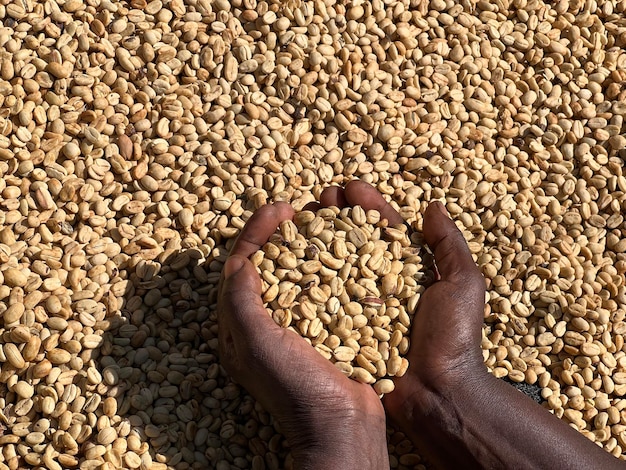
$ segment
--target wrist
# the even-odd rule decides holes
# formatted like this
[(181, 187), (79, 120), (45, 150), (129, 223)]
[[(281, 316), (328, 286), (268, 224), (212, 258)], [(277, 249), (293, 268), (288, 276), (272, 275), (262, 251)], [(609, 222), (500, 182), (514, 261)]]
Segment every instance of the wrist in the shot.
[(330, 469), (355, 470), (377, 470), (389, 468), (388, 452), (385, 441), (383, 446), (375, 446), (370, 442), (359, 441), (340, 445), (325, 445), (321, 446), (317, 445), (296, 452), (292, 451), (294, 466), (294, 470), (326, 470)]
[(389, 467), (386, 437), (386, 426), (384, 417), (371, 416), (359, 410), (348, 410), (344, 413), (323, 419), (317, 416), (300, 426), (289, 425), (290, 432), (286, 433), (286, 437), (290, 445), (292, 455), (294, 459), (294, 469), (301, 470), (324, 470), (330, 468), (339, 468), (347, 470), (377, 470)]
[(386, 397), (386, 408), (396, 424), (408, 435), (416, 434), (422, 434), (434, 423), (452, 419), (455, 408), (460, 407), (470, 397), (489, 389), (489, 380), (493, 379), (482, 362), (468, 361), (453, 368), (447, 368), (443, 373), (429, 374), (427, 381), (418, 374), (408, 373), (396, 383), (396, 389), (390, 396)]
[[(487, 372), (486, 368), (481, 366), (480, 370), (467, 371), (463, 374), (457, 374), (453, 377), (442, 378), (441, 385), (432, 384), (428, 387), (414, 377), (406, 377), (407, 381), (402, 384), (405, 390), (411, 390), (410, 394), (403, 394), (402, 401), (395, 399), (387, 404), (388, 410), (397, 425), (417, 447), (421, 454), (430, 460), (435, 466), (443, 468), (480, 468), (473, 455), (467, 453), (463, 443), (470, 438), (472, 425), (468, 423), (465, 411), (469, 403), (475, 401), (477, 396), (489, 396), (493, 385), (489, 380), (497, 380)], [(450, 447), (458, 449), (456, 453), (450, 454)]]

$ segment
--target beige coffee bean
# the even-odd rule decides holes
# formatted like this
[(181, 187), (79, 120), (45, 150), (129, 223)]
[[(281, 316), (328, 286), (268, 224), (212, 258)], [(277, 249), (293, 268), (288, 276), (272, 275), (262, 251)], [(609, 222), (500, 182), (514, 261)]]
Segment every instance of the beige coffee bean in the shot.
[(63, 349), (58, 348), (50, 350), (46, 353), (47, 357), (51, 363), (55, 365), (65, 364), (71, 361), (72, 356), (71, 353)]
[(24, 287), (27, 283), (28, 278), (21, 270), (17, 269), (10, 268), (1, 272), (4, 276), (4, 282), (10, 287)]
[(375, 390), (379, 395), (391, 393), (395, 388), (393, 381), (388, 379), (382, 379), (375, 382), (374, 386), (373, 386)]
[(8, 363), (17, 369), (21, 369), (25, 367), (26, 363), (16, 345), (12, 343), (7, 343), (3, 345), (3, 352), (6, 359)]

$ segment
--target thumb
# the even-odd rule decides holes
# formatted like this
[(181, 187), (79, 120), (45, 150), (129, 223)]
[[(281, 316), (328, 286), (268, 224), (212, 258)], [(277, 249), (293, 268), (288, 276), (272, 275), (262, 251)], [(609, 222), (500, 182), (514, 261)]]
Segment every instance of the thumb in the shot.
[(259, 276), (251, 262), (246, 257), (239, 255), (232, 255), (227, 258), (223, 268), (223, 274), (225, 286), (229, 286), (230, 290), (241, 288), (248, 289), (252, 288), (260, 294), (260, 290), (261, 288)]
[(450, 218), (443, 204), (438, 201), (429, 204), (425, 212), (423, 226), (424, 239), (433, 252), (437, 269), (443, 281), (457, 282), (480, 274), (462, 234)]
[(234, 378), (243, 384), (246, 379), (246, 372), (254, 360), (261, 358), (267, 358), (271, 354), (267, 340), (279, 327), (268, 314), (261, 297), (261, 281), (254, 265), (246, 258), (240, 255), (231, 255), (226, 261), (222, 274), (222, 282), (220, 289), (217, 307), (220, 358), (224, 365)]
[(260, 328), (266, 329), (272, 325), (277, 327), (273, 320), (269, 317), (261, 299), (262, 289), (260, 277), (251, 261), (241, 255), (232, 255), (226, 261), (223, 272), (223, 284), (220, 294), (218, 315), (220, 319), (233, 326), (246, 336), (253, 335)]
[(303, 368), (307, 367), (311, 370), (324, 369), (331, 373), (338, 371), (298, 335), (276, 324), (264, 306), (261, 296), (261, 281), (254, 265), (245, 257), (238, 255), (231, 255), (225, 263), (223, 273), (223, 283), (218, 302), (218, 315), (220, 340), (220, 353), (224, 363), (235, 379), (249, 389), (259, 386), (252, 381), (255, 375), (261, 373), (264, 377), (279, 381), (290, 389), (297, 390), (298, 375), (289, 373), (297, 362)]

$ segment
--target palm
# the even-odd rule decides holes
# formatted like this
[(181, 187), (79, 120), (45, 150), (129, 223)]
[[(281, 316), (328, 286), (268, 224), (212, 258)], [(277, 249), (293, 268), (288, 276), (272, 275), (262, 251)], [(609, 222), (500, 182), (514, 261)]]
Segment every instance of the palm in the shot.
[(280, 344), (280, 354), (271, 356), (265, 352), (267, 358), (272, 357), (270, 361), (264, 363), (261, 376), (264, 387), (260, 387), (258, 369), (254, 373), (254, 377), (249, 378), (257, 381), (256, 385), (251, 385), (260, 390), (259, 400), (266, 405), (269, 411), (285, 426), (298, 428), (304, 425), (303, 420), (309, 412), (322, 413), (328, 417), (337, 417), (342, 416), (347, 419), (357, 413), (366, 413), (370, 416), (384, 421), (385, 417), (384, 409), (378, 397), (371, 386), (350, 380), (325, 358), (293, 332), (282, 329), (267, 345), (268, 349), (276, 350), (276, 344)]

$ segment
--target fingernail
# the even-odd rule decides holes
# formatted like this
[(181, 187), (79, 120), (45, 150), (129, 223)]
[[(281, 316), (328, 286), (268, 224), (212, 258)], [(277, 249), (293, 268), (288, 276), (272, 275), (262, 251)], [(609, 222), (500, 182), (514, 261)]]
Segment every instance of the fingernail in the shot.
[(224, 278), (227, 279), (239, 271), (243, 267), (244, 263), (244, 259), (239, 256), (232, 256), (227, 259), (224, 268)]
[(440, 211), (441, 213), (447, 217), (449, 217), (449, 214), (445, 206), (442, 202), (438, 201), (436, 201), (434, 202), (436, 206)]

